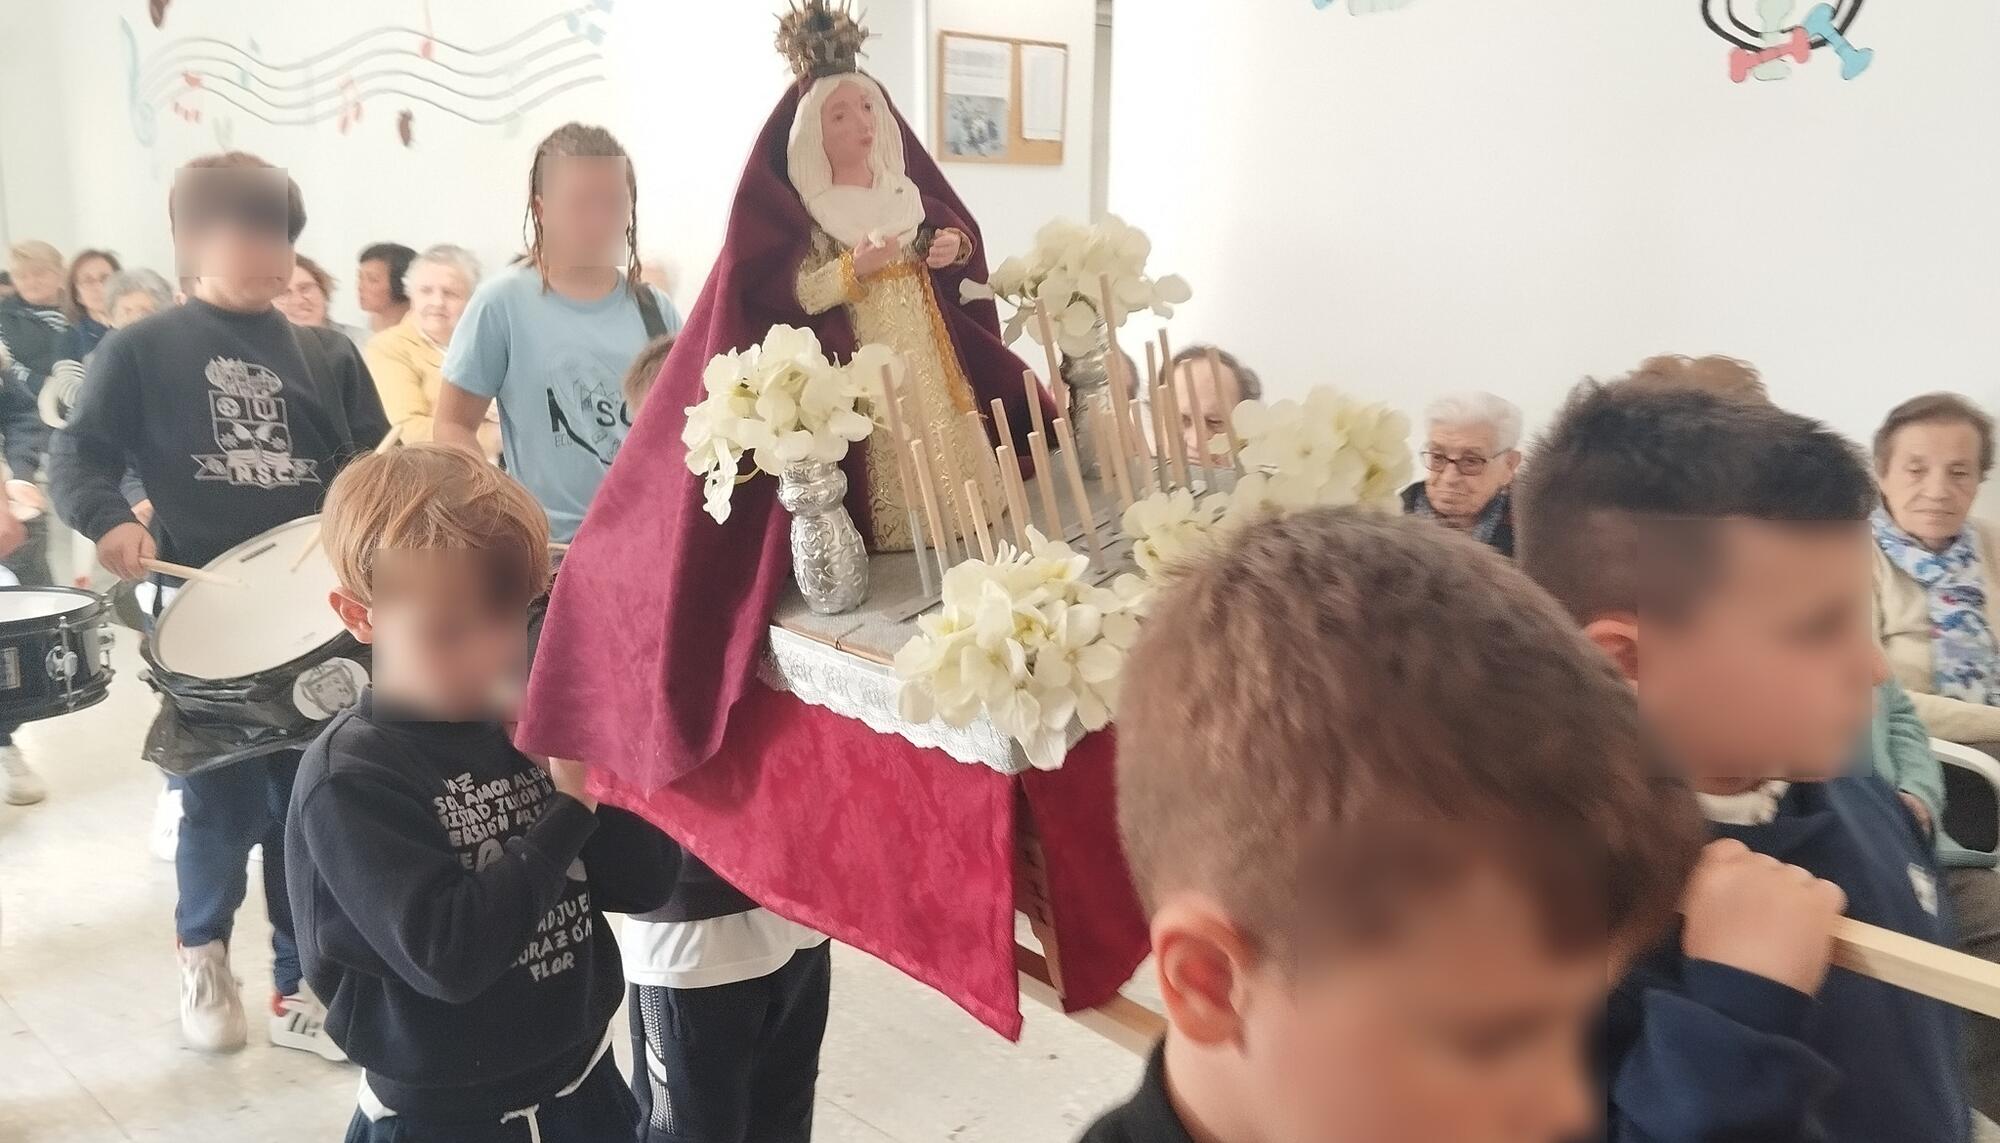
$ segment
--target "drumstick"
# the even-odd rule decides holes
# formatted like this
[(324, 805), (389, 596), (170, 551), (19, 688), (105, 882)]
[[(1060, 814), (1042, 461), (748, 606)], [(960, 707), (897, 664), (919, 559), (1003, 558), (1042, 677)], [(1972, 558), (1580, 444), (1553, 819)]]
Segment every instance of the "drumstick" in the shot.
[(1094, 558), (1101, 563), (1103, 558), (1102, 548), (1096, 530), (1094, 516), (1089, 503), (1077, 455), (1076, 443), (1067, 419), (1059, 417), (1053, 422), (1072, 496), (1076, 504), (1084, 532), (1088, 538)]
[(547, 545), (548, 550), (554, 553), (565, 553), (570, 549), (571, 544), (567, 542), (550, 541)]
[(1055, 396), (1060, 415), (1069, 416), (1069, 396), (1067, 383), (1061, 371), (1059, 355), (1052, 324), (1044, 303), (1038, 302), (1036, 316), (1050, 372), (1051, 393)]
[(1014, 519), (1014, 532), (1020, 549), (1024, 552), (1030, 550), (1028, 532), (1033, 523), (1029, 517), (1028, 504), (1017, 458), (1011, 445), (1003, 444), (996, 449), (996, 455), (1008, 508)]
[[(1240, 472), (1244, 471), (1240, 455), (1242, 447), (1242, 442), (1234, 427), (1233, 420), (1234, 407), (1227, 407), (1220, 410), (1226, 431), (1228, 451), (1231, 466)], [(1208, 350), (1207, 357), (1213, 382), (1221, 393), (1220, 379), (1222, 367), (1219, 348), (1212, 346)]]
[(207, 583), (219, 586), (246, 588), (248, 584), (239, 579), (195, 567), (146, 557), (139, 560), (140, 565), (150, 571), (174, 576), (188, 581)]
[(1056, 492), (1057, 480), (1045, 439), (1042, 433), (1029, 433), (1028, 440), (1031, 457), (1035, 466), (1037, 483), (1050, 538), (1060, 540), (1064, 535), (1064, 528)]
[(967, 480), (964, 484), (967, 502), (970, 506), (970, 511), (973, 527), (983, 560), (989, 564), (994, 563), (996, 558), (993, 540), (991, 536), (976, 487), (973, 481)]
[[(374, 455), (384, 455), (396, 445), (403, 434), (405, 426), (400, 422), (390, 427), (372, 451)], [(302, 549), (290, 567), (290, 571), (295, 572), (299, 570), (320, 543), (320, 527), (316, 524)]]
[(1886, 929), (1843, 917), (1835, 921), (1833, 962), (1849, 971), (1983, 1015), (2000, 1018), (2000, 965)]

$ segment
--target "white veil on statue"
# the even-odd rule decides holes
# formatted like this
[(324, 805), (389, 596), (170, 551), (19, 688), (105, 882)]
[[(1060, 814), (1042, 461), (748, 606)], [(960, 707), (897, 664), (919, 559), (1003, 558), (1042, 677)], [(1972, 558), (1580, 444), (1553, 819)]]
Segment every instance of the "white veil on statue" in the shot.
[[(794, 119), (787, 153), (789, 178), (814, 221), (844, 248), (856, 248), (876, 237), (907, 242), (925, 219), (920, 189), (906, 175), (901, 131), (880, 88), (873, 79), (857, 71), (819, 78), (800, 100)], [(835, 186), (820, 127), (823, 104), (842, 83), (862, 86), (872, 98), (876, 122), (875, 141), (869, 164), (875, 180), (872, 187)]]

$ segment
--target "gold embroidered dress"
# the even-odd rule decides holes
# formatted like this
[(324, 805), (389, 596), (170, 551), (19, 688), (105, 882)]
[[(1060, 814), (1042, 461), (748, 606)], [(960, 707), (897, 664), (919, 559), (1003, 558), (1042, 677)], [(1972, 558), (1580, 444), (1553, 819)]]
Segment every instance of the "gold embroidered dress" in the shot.
[[(797, 296), (804, 310), (814, 315), (845, 305), (857, 344), (882, 343), (900, 354), (906, 368), (897, 381), (913, 417), (920, 419), (932, 444), (930, 464), (942, 498), (945, 484), (962, 493), (966, 480), (983, 484), (982, 455), (988, 446), (983, 430), (976, 430), (964, 414), (975, 411), (973, 392), (950, 341), (928, 266), (907, 247), (892, 264), (865, 279), (856, 278), (850, 253), (816, 226), (811, 247), (797, 276)], [(867, 439), (871, 520), (870, 547), (887, 552), (911, 549), (907, 511), (913, 504), (921, 515), (921, 498), (909, 499), (903, 487), (892, 434), (879, 430)], [(970, 258), (969, 242), (961, 235), (960, 259)], [(949, 522), (951, 510), (941, 503), (940, 510)]]

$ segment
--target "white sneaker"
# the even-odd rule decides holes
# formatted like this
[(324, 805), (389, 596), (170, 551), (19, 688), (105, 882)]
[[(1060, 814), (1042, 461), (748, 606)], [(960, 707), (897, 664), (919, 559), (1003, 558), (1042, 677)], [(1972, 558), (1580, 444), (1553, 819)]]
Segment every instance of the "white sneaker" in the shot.
[(0, 799), (11, 805), (27, 805), (41, 802), (46, 796), (46, 789), (42, 780), (29, 766), (17, 745), (0, 746)]
[(347, 1062), (346, 1054), (325, 1031), (326, 1010), (303, 982), (299, 992), (290, 996), (274, 997), (269, 1025), (269, 1036), (273, 1045), (311, 1052), (335, 1063)]
[(219, 940), (193, 948), (177, 948), (181, 979), (180, 1015), (183, 1038), (191, 1048), (207, 1052), (229, 1052), (243, 1047), (247, 1039), (247, 1027), (240, 995), (240, 984), (230, 971), (226, 946)]
[(172, 863), (176, 860), (179, 828), (183, 815), (182, 790), (171, 786), (163, 788), (156, 802), (149, 834), (149, 848), (153, 857), (160, 861)]

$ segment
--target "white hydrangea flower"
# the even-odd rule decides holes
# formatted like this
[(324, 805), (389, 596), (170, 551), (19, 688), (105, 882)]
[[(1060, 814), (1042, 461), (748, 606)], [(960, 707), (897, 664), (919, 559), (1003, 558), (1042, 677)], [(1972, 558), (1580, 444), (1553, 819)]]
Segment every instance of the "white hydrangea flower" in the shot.
[(1153, 246), (1147, 234), (1115, 215), (1107, 215), (1092, 227), (1057, 218), (1038, 230), (1032, 250), (1025, 256), (1009, 257), (990, 273), (987, 283), (961, 282), (961, 301), (999, 299), (1014, 307), (1002, 333), (1009, 344), (1025, 334), (1038, 344), (1043, 341), (1037, 310), (1047, 312), (1058, 349), (1070, 356), (1082, 356), (1095, 348), (1094, 330), (1104, 304), (1100, 282), (1110, 280), (1110, 313), (1102, 316), (1112, 328), (1122, 327), (1131, 312), (1150, 311), (1165, 319), (1193, 296), (1186, 280), (1175, 274), (1153, 280), (1145, 271)]
[(899, 710), (904, 719), (922, 723), (936, 717), (955, 727), (967, 725), (982, 712), (1021, 745), (1031, 764), (1044, 769), (1059, 768), (1066, 753), (1071, 722), (1093, 731), (1109, 723), (1127, 651), (1136, 640), (1145, 591), (1136, 577), (1126, 576), (1108, 589), (1087, 583), (1088, 559), (1032, 529), (1026, 552), (1006, 544), (994, 561), (969, 560), (952, 567), (944, 578), (942, 608), (918, 619), (919, 632), (898, 651), (893, 664), (900, 679)]
[(1158, 580), (1169, 566), (1206, 548), (1229, 502), (1228, 495), (1217, 491), (1197, 500), (1190, 489), (1155, 492), (1136, 502), (1124, 514), (1121, 521), (1124, 534), (1133, 541), (1133, 556), (1141, 572), (1148, 578)]
[(895, 353), (882, 345), (862, 345), (848, 365), (839, 367), (827, 359), (815, 334), (810, 330), (778, 324), (755, 346), (716, 355), (703, 369), (704, 401), (688, 408), (682, 438), (690, 471), (704, 476), (704, 510), (720, 523), (729, 519), (732, 489), (748, 477), (738, 475), (741, 462), (747, 454), (755, 471), (776, 475), (790, 465), (805, 461), (839, 462), (852, 445), (871, 434), (874, 422), (856, 406), (865, 402), (870, 410), (880, 404), (882, 365), (895, 365)]

